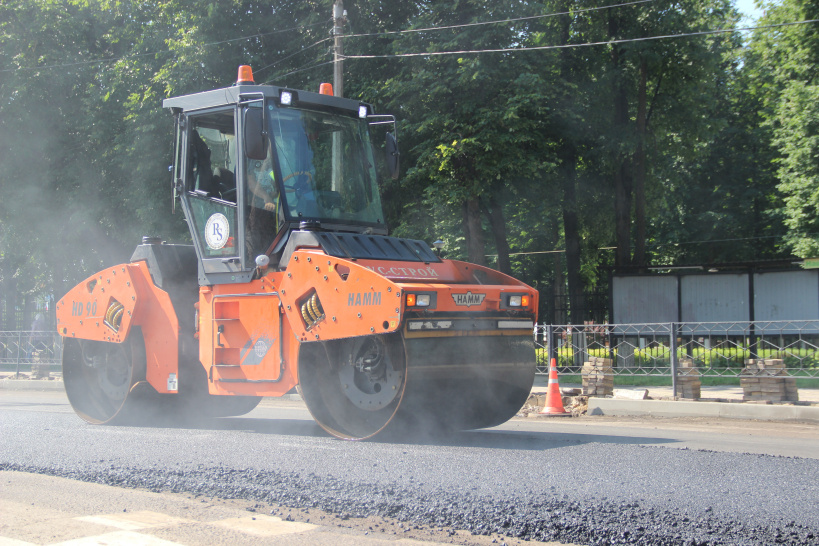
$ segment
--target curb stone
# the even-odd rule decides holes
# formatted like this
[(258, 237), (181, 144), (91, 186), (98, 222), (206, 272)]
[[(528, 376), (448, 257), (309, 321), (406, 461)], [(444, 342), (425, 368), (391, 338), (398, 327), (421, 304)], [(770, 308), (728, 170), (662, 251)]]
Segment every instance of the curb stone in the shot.
[(51, 391), (58, 390), (62, 391), (64, 389), (62, 380), (36, 380), (14, 379), (6, 378), (4, 379), (0, 379), (0, 390), (29, 391)]
[(819, 406), (787, 405), (765, 405), (742, 403), (651, 400), (631, 400), (608, 398), (589, 398), (588, 415), (634, 416), (681, 417), (703, 417), (757, 420), (777, 420), (813, 421), (819, 423)]

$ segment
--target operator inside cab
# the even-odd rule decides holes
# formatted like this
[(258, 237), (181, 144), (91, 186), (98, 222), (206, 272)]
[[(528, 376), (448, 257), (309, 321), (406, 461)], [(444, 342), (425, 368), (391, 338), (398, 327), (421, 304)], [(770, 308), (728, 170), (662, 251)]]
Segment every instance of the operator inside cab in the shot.
[(248, 257), (252, 258), (259, 254), (265, 253), (284, 224), (285, 219), (276, 178), (272, 155), (268, 146), (265, 159), (248, 160), (246, 169), (247, 177), (247, 189), (246, 202), (248, 206), (247, 234), (246, 242)]
[(300, 230), (302, 223), (333, 231), (362, 232), (374, 229), (385, 230), (368, 122), (358, 111), (345, 112), (339, 109), (312, 107), (308, 104), (293, 105), (267, 100), (249, 104), (243, 114), (245, 133), (244, 203), (245, 225), (245, 263), (253, 263), (260, 254), (268, 255), (272, 264), (277, 264), (277, 255), (285, 248), (290, 230)]
[(283, 111), (272, 120), (272, 137), (275, 147), (285, 193), (285, 198), (290, 216), (294, 218), (315, 217), (324, 216), (319, 208), (316, 199), (316, 170), (313, 163), (314, 155), (304, 123), (298, 111)]
[(268, 253), (288, 221), (307, 219), (319, 219), (327, 216), (326, 210), (319, 205), (318, 198), (316, 168), (314, 164), (314, 153), (304, 121), (298, 111), (276, 113), (270, 121), (270, 132), (264, 159), (247, 160), (247, 193), (248, 213), (246, 245), (249, 259), (254, 259), (257, 254)]

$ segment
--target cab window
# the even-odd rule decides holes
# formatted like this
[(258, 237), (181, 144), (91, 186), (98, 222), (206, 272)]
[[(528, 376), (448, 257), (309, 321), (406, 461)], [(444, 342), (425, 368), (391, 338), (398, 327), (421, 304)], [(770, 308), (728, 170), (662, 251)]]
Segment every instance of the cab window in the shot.
[(237, 243), (236, 181), (235, 177), (237, 161), (234, 115), (233, 109), (190, 117), (188, 140), (188, 192), (195, 232), (205, 257), (234, 256), (238, 254)]

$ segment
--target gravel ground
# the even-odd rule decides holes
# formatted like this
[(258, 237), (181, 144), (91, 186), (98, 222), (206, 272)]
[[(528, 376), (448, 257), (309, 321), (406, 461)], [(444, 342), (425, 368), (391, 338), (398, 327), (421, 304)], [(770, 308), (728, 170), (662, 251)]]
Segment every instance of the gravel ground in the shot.
[(355, 483), (283, 472), (215, 467), (169, 471), (160, 469), (110, 466), (106, 469), (85, 470), (60, 467), (41, 468), (14, 464), (0, 464), (0, 469), (48, 474), (95, 483), (160, 492), (166, 491), (227, 499), (241, 499), (302, 509), (316, 508), (337, 515), (342, 519), (376, 516), (400, 521), (415, 526), (460, 529), (479, 535), (495, 534), (526, 540), (570, 542), (580, 544), (649, 544), (666, 545), (689, 544), (816, 544), (819, 540), (815, 527), (790, 522), (777, 526), (766, 526), (717, 516), (707, 506), (702, 514), (695, 516), (671, 506), (665, 509), (648, 507), (637, 501), (632, 502), (591, 499), (582, 503), (571, 499), (569, 495), (532, 494), (524, 497), (484, 495), (446, 489), (419, 492), (415, 489), (369, 483)]
[(347, 518), (384, 517), (408, 527), (465, 530), (477, 536), (493, 533), (512, 539), (567, 542), (579, 544), (760, 544), (819, 544), (819, 460), (648, 447), (602, 437), (595, 441), (553, 443), (546, 434), (489, 431), (461, 433), (443, 439), (420, 438), (352, 443), (329, 439), (308, 420), (235, 419), (189, 429), (159, 428), (95, 427), (83, 424), (72, 414), (5, 412), (0, 420), (0, 469), (39, 473), (110, 485), (271, 504), (301, 509), (318, 509)]

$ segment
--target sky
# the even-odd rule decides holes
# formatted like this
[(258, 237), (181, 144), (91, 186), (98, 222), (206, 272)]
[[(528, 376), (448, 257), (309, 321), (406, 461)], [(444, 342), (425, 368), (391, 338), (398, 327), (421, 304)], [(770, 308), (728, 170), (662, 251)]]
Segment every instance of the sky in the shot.
[(735, 0), (735, 4), (738, 10), (745, 15), (752, 21), (754, 21), (759, 18), (762, 14), (762, 10), (755, 8), (755, 0)]

